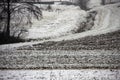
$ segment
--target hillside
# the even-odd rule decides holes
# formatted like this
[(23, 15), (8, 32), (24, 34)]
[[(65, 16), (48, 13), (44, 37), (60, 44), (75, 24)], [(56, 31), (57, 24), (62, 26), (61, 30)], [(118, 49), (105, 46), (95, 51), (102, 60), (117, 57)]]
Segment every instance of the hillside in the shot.
[[(51, 40), (48, 40), (48, 42), (45, 41), (44, 43), (36, 44), (34, 45), (33, 43), (33, 48), (35, 48), (39, 50), (45, 49), (56, 50), (79, 50), (83, 49), (87, 50), (100, 49), (105, 49), (109, 50), (114, 49), (118, 49), (119, 51), (120, 45), (119, 47), (120, 41), (120, 13), (120, 3), (116, 3), (118, 4), (114, 4), (98, 7), (93, 9), (89, 11), (88, 12), (91, 17), (87, 17), (87, 20), (84, 26), (84, 28), (82, 32), (80, 32), (78, 31), (73, 33), (66, 36), (61, 36)], [(64, 31), (66, 31), (67, 30), (63, 28), (59, 29), (56, 29), (58, 33), (61, 31), (61, 34), (64, 34), (63, 30)], [(19, 48), (20, 49), (33, 49), (27, 46)], [(76, 31), (73, 29), (76, 29), (75, 26), (71, 26), (73, 30), (72, 31)], [(66, 29), (70, 32), (71, 32), (70, 30)], [(66, 24), (61, 24), (64, 25), (65, 25)], [(92, 26), (90, 25), (93, 24)], [(66, 26), (62, 26), (64, 27)], [(81, 28), (80, 26), (79, 28)], [(53, 34), (52, 36), (54, 36)], [(90, 22), (91, 21), (93, 22)], [(70, 26), (69, 27), (70, 29)], [(61, 30), (62, 29), (62, 31)]]
[[(93, 36), (102, 34), (106, 34), (107, 33), (116, 31), (120, 29), (120, 19), (117, 17), (120, 17), (120, 6), (119, 8), (120, 3), (116, 3), (118, 4), (114, 4), (98, 7), (94, 8), (87, 12), (82, 10), (78, 7), (74, 6), (64, 6), (58, 5), (58, 6), (53, 5), (52, 8), (53, 8), (53, 12), (49, 12), (43, 11), (43, 20), (38, 22), (33, 20), (33, 27), (29, 29), (29, 33), (26, 39), (40, 39), (49, 38), (47, 39), (60, 38), (62, 40), (78, 39), (79, 38), (89, 36)], [(55, 10), (60, 10), (56, 12)]]
[[(116, 3), (118, 4), (112, 4), (104, 6), (94, 8), (89, 11), (84, 11), (77, 7), (73, 6), (67, 6), (64, 8), (63, 8), (64, 6), (58, 5), (60, 6), (53, 5), (53, 10), (55, 11), (51, 12), (44, 11), (45, 15), (43, 17), (45, 18), (40, 21), (40, 22), (33, 19), (34, 23), (32, 27), (29, 30), (29, 35), (25, 38), (27, 39), (34, 40), (31, 42), (25, 42), (13, 44), (1, 45), (0, 48), (1, 50), (15, 48), (22, 46), (30, 46), (36, 44), (34, 45), (39, 46), (38, 50), (50, 47), (49, 49), (56, 49), (56, 46), (58, 50), (59, 49), (67, 50), (70, 46), (69, 50), (71, 49), (76, 50), (82, 49), (82, 48), (87, 50), (88, 49), (114, 49), (119, 48), (119, 43), (120, 18), (120, 3)], [(58, 10), (56, 13), (57, 8), (58, 9), (60, 9), (59, 13)], [(68, 45), (72, 44), (72, 46), (71, 46)], [(73, 13), (77, 12), (76, 13), (76, 14)], [(51, 46), (48, 45), (51, 44)], [(24, 49), (24, 47), (21, 48)], [(41, 45), (42, 43), (42, 47)], [(66, 48), (65, 46), (66, 44)], [(73, 12), (74, 11), (76, 12)], [(70, 13), (72, 14), (69, 14)]]
[(29, 31), (28, 37), (27, 35), (25, 39), (38, 39), (51, 38), (49, 39), (53, 38), (57, 38), (63, 36), (69, 35), (74, 33), (80, 28), (82, 27), (79, 27), (80, 24), (86, 21), (87, 12), (84, 12), (86, 11), (80, 9), (78, 6), (70, 5), (71, 6), (63, 5), (52, 5), (51, 8), (52, 6), (52, 10), (48, 11), (43, 10), (43, 19), (41, 21), (37, 21), (33, 19), (33, 24), (31, 28), (27, 30)]
[[(77, 6), (73, 5), (51, 5), (52, 9), (48, 10), (47, 11), (46, 6), (44, 6), (43, 13), (43, 19), (39, 21), (38, 21), (33, 18), (32, 17), (33, 24), (31, 28), (27, 28), (29, 33), (28, 35), (24, 37), (24, 41), (19, 43), (13, 43), (0, 45), (0, 80), (120, 80), (120, 3), (116, 3), (114, 4), (110, 4), (103, 6), (97, 4), (89, 7), (95, 7), (87, 11), (83, 10)], [(93, 2), (100, 2), (100, 0), (92, 0), (90, 1), (94, 1), (90, 3), (90, 5), (95, 3)], [(13, 38), (9, 41), (13, 42), (18, 41), (17, 39), (10, 37)], [(108, 0), (111, 1), (119, 1), (117, 0)], [(3, 34), (0, 34), (1, 38), (2, 38)], [(98, 8), (94, 6), (99, 5)], [(6, 39), (4, 42), (7, 43)], [(78, 1), (80, 0), (75, 0)]]

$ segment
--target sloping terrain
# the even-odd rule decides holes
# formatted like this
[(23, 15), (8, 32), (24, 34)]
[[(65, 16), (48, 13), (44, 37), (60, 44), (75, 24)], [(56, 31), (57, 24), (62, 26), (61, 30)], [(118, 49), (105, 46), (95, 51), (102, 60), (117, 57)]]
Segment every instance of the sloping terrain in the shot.
[[(89, 11), (86, 12), (81, 10), (77, 7), (71, 6), (75, 8), (70, 9), (70, 6), (67, 7), (64, 10), (62, 6), (62, 9), (60, 6), (60, 12), (54, 12), (56, 13), (51, 12), (50, 11), (48, 15), (46, 11), (44, 17), (46, 18), (44, 19), (40, 22), (38, 21), (34, 21), (33, 28), (30, 29), (30, 33), (28, 37), (36, 40), (40, 40), (37, 38), (45, 38), (49, 40), (40, 39), (43, 41), (38, 41), (26, 43), (25, 41), (25, 43), (5, 45), (0, 45), (1, 49), (7, 48), (11, 48), (16, 47), (27, 45), (37, 44), (49, 41), (60, 41), (71, 40), (71, 41), (73, 44), (72, 40), (78, 40), (79, 42), (79, 43), (83, 44), (80, 38), (83, 38), (84, 43), (89, 40), (90, 41), (94, 41), (93, 45), (94, 44), (98, 45), (96, 43), (96, 41), (105, 42), (108, 46), (112, 41), (112, 37), (114, 40), (118, 42), (113, 43), (114, 46), (118, 44), (119, 44), (119, 39), (120, 21), (120, 3), (116, 3), (118, 4), (112, 4), (104, 6), (94, 8)], [(59, 9), (59, 7), (52, 7), (56, 9), (53, 10), (55, 10)], [(72, 12), (73, 11), (79, 12), (72, 16), (72, 15), (76, 12)], [(105, 37), (110, 36), (111, 38), (107, 38)], [(69, 14), (69, 10), (71, 13), (74, 13), (72, 14)], [(81, 24), (81, 26), (77, 26), (80, 24)], [(42, 26), (44, 27), (40, 27), (40, 25)], [(62, 12), (61, 13), (61, 8), (62, 10)], [(81, 15), (81, 16), (79, 15), (80, 13)], [(78, 20), (75, 19), (78, 18)], [(68, 20), (72, 19), (71, 20), (71, 21)], [(75, 20), (74, 22), (72, 21)], [(109, 44), (107, 44), (108, 43), (109, 41)], [(67, 8), (67, 12), (66, 10)], [(52, 21), (53, 19), (53, 23)], [(114, 37), (113, 35), (114, 33)], [(53, 45), (55, 45), (54, 43)], [(87, 46), (89, 46), (88, 44)], [(45, 47), (47, 47), (46, 45)], [(51, 16), (52, 15), (54, 16)], [(79, 16), (81, 17), (78, 17)], [(66, 21), (63, 21), (64, 20)], [(46, 24), (47, 23), (49, 24)], [(44, 25), (45, 24), (47, 25)], [(84, 30), (85, 29), (87, 30)], [(52, 39), (49, 39), (50, 38)], [(105, 38), (107, 39), (104, 39)], [(66, 42), (67, 44), (67, 41)]]
[[(97, 12), (97, 16), (96, 14), (95, 19), (93, 17), (94, 23), (94, 24), (90, 30), (79, 33), (73, 34), (66, 36), (61, 37), (63, 38), (59, 38), (59, 40), (57, 39), (58, 41), (65, 40), (69, 40), (78, 39), (84, 37), (91, 36), (95, 36), (108, 33), (114, 32), (120, 30), (120, 13), (119, 15), (120, 11), (120, 3), (116, 3), (118, 4), (112, 4), (104, 6), (94, 8), (91, 10), (87, 12), (93, 12), (93, 11)], [(90, 24), (86, 25), (89, 26), (89, 25)]]
[[(9, 45), (0, 45), (0, 80), (120, 80), (120, 3), (117, 4), (112, 4), (112, 5), (102, 6), (102, 7), (95, 8), (87, 12), (83, 11), (85, 14), (79, 13), (82, 14), (81, 16), (83, 16), (78, 18), (78, 13), (76, 13), (77, 14), (77, 16), (68, 15), (70, 11), (73, 14), (72, 10), (69, 10), (69, 12), (66, 11), (63, 11), (63, 13), (56, 12), (55, 14), (51, 12), (46, 16), (47, 18), (43, 20), (42, 23), (39, 23), (39, 21), (35, 21), (35, 24), (33, 26), (36, 26), (36, 28), (32, 28), (30, 29), (30, 34), (27, 39), (38, 39), (47, 37), (47, 38), (52, 38), (47, 40), (38, 41), (33, 41), (33, 42), (24, 42), (25, 43), (9, 44)], [(78, 25), (74, 24), (74, 22), (73, 21), (68, 21), (66, 24), (64, 21), (67, 21), (69, 18), (70, 20), (75, 20), (75, 23), (79, 22), (79, 18), (80, 18), (80, 22), (82, 25), (79, 29)], [(65, 69), (65, 70), (53, 70), (53, 69)], [(51, 17), (49, 14), (55, 15)], [(70, 69), (78, 69), (78, 70), (70, 70)], [(58, 23), (57, 22), (52, 22), (52, 21), (58, 21)], [(42, 25), (42, 27), (40, 28), (40, 26), (39, 25)], [(78, 18), (78, 20), (76, 20), (76, 17)], [(47, 69), (47, 70), (42, 70), (42, 69)], [(83, 26), (86, 27), (83, 29)], [(66, 14), (64, 14), (64, 12), (66, 12)], [(68, 25), (68, 24), (72, 24), (72, 25)], [(86, 13), (89, 13), (86, 15)], [(82, 32), (81, 29), (83, 29)], [(28, 70), (25, 70), (25, 69), (28, 69)], [(32, 69), (32, 70), (29, 70), (29, 69)], [(51, 69), (51, 70), (48, 70), (48, 69)], [(60, 16), (59, 14), (61, 14)], [(59, 15), (59, 17), (57, 17)], [(68, 17), (66, 18), (66, 16)], [(46, 23), (48, 23), (47, 25)], [(64, 25), (63, 23), (65, 23)], [(45, 23), (46, 25), (44, 25)], [(57, 28), (56, 26), (58, 26)], [(60, 28), (58, 28), (60, 26)], [(52, 33), (51, 35), (50, 33)], [(22, 71), (21, 69), (23, 69)], [(69, 70), (67, 70), (68, 68)], [(84, 18), (83, 15), (84, 15)], [(50, 31), (53, 31), (53, 32)], [(56, 14), (57, 13), (57, 15)], [(52, 27), (52, 29), (51, 28)]]
[(85, 22), (86, 20), (87, 13), (79, 8), (78, 6), (71, 6), (55, 5), (57, 6), (53, 5), (52, 7), (52, 11), (48, 12), (50, 11), (43, 11), (43, 18), (42, 20), (38, 22), (39, 21), (34, 21), (32, 26), (33, 26), (30, 30), (29, 28), (29, 33), (27, 37), (25, 38), (28, 39), (34, 39), (51, 38), (58, 37), (62, 36), (69, 35), (76, 32), (80, 27), (79, 28), (80, 23)]
[[(119, 69), (120, 67), (120, 25), (119, 21), (120, 21), (119, 15), (120, 17), (119, 11), (120, 13), (119, 6), (119, 2), (118, 4), (114, 4), (100, 7), (92, 9), (93, 10), (88, 11), (89, 15), (90, 16), (87, 16), (84, 25), (87, 29), (88, 26), (92, 28), (81, 32), (77, 31), (68, 35), (60, 36), (55, 39), (51, 39), (47, 40), (26, 43), (14, 44), (7, 45), (7, 46), (8, 47), (4, 48), (6, 45), (2, 46), (2, 48), (0, 49), (6, 49), (4, 50), (0, 50), (0, 69), (48, 69), (73, 69), (90, 68), (94, 68), (101, 69), (99, 68), (106, 69)], [(68, 28), (69, 32), (76, 30), (77, 30), (78, 25), (73, 27), (71, 26), (64, 29), (63, 28), (66, 26), (60, 26), (62, 27), (57, 30), (60, 30), (55, 32), (63, 32), (60, 34), (65, 34)], [(68, 12), (66, 12), (66, 14), (61, 13), (65, 20), (67, 21), (66, 17), (65, 17)], [(33, 33), (35, 37), (36, 40), (36, 37), (34, 33)], [(62, 29), (64, 32), (60, 31)], [(54, 37), (57, 33), (53, 35)], [(36, 28), (35, 32), (38, 29)], [(73, 18), (72, 16), (72, 20), (74, 20)], [(62, 19), (60, 19), (61, 23)], [(54, 28), (55, 30), (58, 28)], [(89, 21), (93, 20), (92, 21), (92, 22)], [(36, 35), (39, 36), (39, 34)], [(69, 17), (71, 16), (66, 16)]]
[(107, 50), (111, 50), (115, 49), (120, 50), (120, 30), (118, 30), (118, 31), (110, 33), (104, 34), (97, 36), (99, 35), (95, 36), (90, 36), (83, 38), (73, 40), (61, 41), (50, 41), (42, 43), (36, 44), (31, 45), (33, 46), (24, 46), (17, 48), (20, 50), (35, 50), (33, 49), (38, 50), (46, 50), (44, 49), (49, 50), (92, 50), (96, 49), (103, 50), (101, 49)]
[[(118, 4), (113, 4), (105, 6), (103, 6), (91, 9), (90, 11), (86, 12), (82, 10), (81, 10), (77, 7), (73, 6), (69, 6), (64, 9), (63, 10), (63, 6), (58, 6), (60, 7), (54, 9), (57, 10), (59, 9), (59, 11), (54, 14), (54, 16), (52, 12), (46, 12), (45, 14), (49, 15), (49, 18), (45, 18), (50, 21), (45, 21), (45, 19), (44, 18), (43, 21), (35, 23), (35, 26), (33, 23), (33, 28), (29, 29), (29, 36), (28, 34), (27, 39), (33, 39), (52, 38), (59, 38), (59, 40), (69, 40), (81, 38), (81, 37), (92, 36), (103, 34), (116, 31), (120, 29), (120, 10), (120, 6), (119, 8), (120, 3), (116, 3)], [(90, 29), (84, 30), (87, 29), (85, 28), (89, 26), (91, 25), (93, 26), (88, 28)], [(95, 16), (93, 12), (97, 13), (95, 14)], [(89, 18), (89, 17), (93, 17), (94, 18)], [(89, 23), (91, 24), (86, 24)], [(37, 28), (36, 26), (37, 23)], [(57, 13), (57, 15), (55, 14)], [(91, 16), (90, 14), (91, 12)]]
[[(120, 47), (120, 17), (119, 19), (120, 15), (120, 3), (116, 3), (118, 4), (115, 4), (103, 6), (97, 8), (91, 9), (93, 10), (88, 11), (90, 15), (91, 12), (91, 15), (89, 16), (95, 16), (95, 18), (91, 18), (90, 19), (90, 21), (89, 18), (86, 18), (88, 19), (84, 26), (86, 28), (91, 25), (89, 24), (91, 20), (93, 22), (91, 23), (93, 24), (90, 30), (87, 30), (83, 32), (77, 32), (73, 34), (67, 36), (63, 36), (56, 39), (50, 40), (48, 42), (37, 44), (32, 45), (34, 50), (34, 48), (39, 50), (46, 49), (52, 50), (56, 49), (65, 50), (79, 50), (83, 49), (87, 50), (91, 49), (89, 50), (98, 49), (103, 49), (107, 50), (118, 49), (119, 51)], [(17, 49), (21, 49), (23, 50), (25, 49), (29, 50), (29, 48), (32, 49), (32, 46), (31, 48), (27, 46), (23, 46)], [(96, 15), (93, 14), (97, 13)], [(93, 20), (93, 21), (92, 20), (91, 19), (94, 19)]]

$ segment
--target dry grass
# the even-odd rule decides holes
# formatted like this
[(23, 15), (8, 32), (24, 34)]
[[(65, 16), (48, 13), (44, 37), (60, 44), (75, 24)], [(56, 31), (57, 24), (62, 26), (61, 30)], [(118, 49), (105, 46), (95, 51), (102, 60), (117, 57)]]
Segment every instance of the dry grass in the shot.
[(116, 50), (112, 51), (108, 50), (86, 50), (74, 51), (56, 50), (24, 50), (16, 50), (18, 51), (11, 50), (13, 51), (0, 52), (0, 69), (79, 69), (94, 68), (101, 69), (99, 68), (106, 69), (114, 69), (120, 68), (120, 55), (120, 51)]
[(100, 50), (104, 49), (105, 50), (113, 50), (115, 49), (120, 50), (120, 31), (116, 31), (116, 32), (109, 33), (95, 36), (89, 36), (84, 38), (73, 40), (65, 41), (61, 41), (57, 42), (51, 41), (43, 43), (33, 45), (32, 47), (30, 46), (23, 46), (18, 48), (18, 50), (35, 50), (33, 49), (38, 50), (96, 50), (94, 49)]

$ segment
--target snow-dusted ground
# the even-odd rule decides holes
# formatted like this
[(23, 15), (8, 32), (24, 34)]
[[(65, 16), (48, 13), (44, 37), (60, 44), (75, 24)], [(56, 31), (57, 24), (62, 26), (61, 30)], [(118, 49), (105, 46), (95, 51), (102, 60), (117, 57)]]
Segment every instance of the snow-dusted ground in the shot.
[(40, 38), (52, 38), (48, 40), (47, 40), (32, 42), (25, 43), (21, 43), (5, 45), (1, 45), (0, 48), (2, 50), (10, 48), (10, 49), (14, 47), (18, 47), (24, 45), (28, 45), (40, 43), (47, 41), (55, 41), (70, 40), (77, 39), (88, 36), (93, 36), (97, 35), (104, 34), (112, 32), (119, 30), (120, 30), (120, 3), (115, 3), (117, 4), (112, 4), (98, 7), (94, 8), (91, 10), (89, 11), (97, 11), (97, 14), (95, 18), (94, 25), (91, 30), (90, 30), (83, 32), (79, 33), (75, 33), (75, 31), (79, 28), (81, 28), (78, 25), (83, 22), (86, 21), (87, 12), (86, 12), (82, 10), (76, 6), (61, 6), (54, 7), (57, 5), (53, 5), (54, 11), (52, 12), (43, 11), (44, 17), (43, 15), (44, 19), (42, 21), (38, 21), (34, 20), (33, 26), (30, 30), (29, 28), (29, 36), (28, 34), (27, 38), (35, 39)]
[[(49, 20), (48, 18), (49, 21), (44, 24), (41, 24), (45, 22), (44, 19), (38, 23), (41, 25), (37, 25), (37, 28), (35, 23), (35, 25), (33, 24), (34, 27), (30, 29), (29, 30), (29, 34), (27, 38), (35, 39), (40, 38), (46, 38), (50, 37), (48, 38), (58, 37), (62, 39), (59, 40), (64, 40), (64, 39), (66, 40), (77, 39), (82, 37), (98, 35), (116, 31), (120, 29), (120, 13), (119, 15), (120, 11), (120, 7), (118, 7), (120, 4), (120, 3), (116, 3), (118, 4), (113, 4), (105, 6), (101, 6), (101, 7), (94, 8), (91, 10), (89, 11), (97, 11), (97, 14), (95, 18), (94, 25), (91, 30), (79, 33), (73, 34), (78, 29), (80, 29), (79, 25), (83, 22), (87, 21), (86, 20), (87, 12), (86, 12), (82, 10), (77, 7), (74, 6), (70, 6), (66, 7), (68, 9), (64, 9), (65, 10), (61, 11), (56, 15), (55, 13), (55, 15), (51, 15), (51, 17), (52, 19)], [(52, 12), (48, 12), (46, 13), (45, 12), (45, 16), (47, 13), (47, 15), (49, 14), (50, 17), (50, 14), (48, 13), (53, 13)], [(62, 36), (63, 38), (61, 38)], [(62, 8), (63, 9), (63, 6)]]
[[(98, 13), (95, 19), (94, 25), (92, 29), (88, 31), (80, 33), (74, 33), (74, 31), (78, 29), (77, 22), (78, 21), (83, 22), (85, 21), (85, 17), (87, 12), (80, 10), (78, 10), (78, 8), (71, 9), (66, 11), (67, 10), (64, 10), (61, 12), (58, 11), (54, 13), (50, 12), (44, 12), (46, 16), (43, 17), (47, 17), (46, 18), (39, 22), (40, 21), (35, 21), (33, 26), (35, 26), (35, 28), (31, 28), (29, 33), (30, 33), (28, 37), (26, 38), (34, 38), (32, 39), (47, 37), (51, 37), (51, 38), (55, 37), (59, 37), (59, 38), (42, 41), (30, 42), (25, 43), (21, 43), (6, 45), (2, 45), (0, 46), (0, 50), (4, 50), (25, 45), (30, 45), (40, 43), (47, 41), (54, 41), (67, 40), (71, 40), (80, 38), (88, 36), (92, 36), (96, 35), (105, 34), (107, 33), (116, 31), (120, 29), (120, 7), (117, 6), (120, 5), (120, 3), (116, 3), (118, 4), (114, 4), (100, 7), (92, 9), (91, 11), (97, 11)], [(0, 70), (0, 80), (120, 80), (120, 70), (101, 70), (95, 69), (82, 69), (80, 70)], [(81, 16), (77, 16), (80, 14), (81, 14)], [(72, 14), (76, 13), (75, 14), (75, 15)]]
[(99, 70), (95, 69), (97, 70), (93, 69), (94, 70), (90, 69), (82, 69), (80, 70), (0, 70), (0, 80), (120, 80), (120, 70)]
[(73, 34), (68, 36), (63, 36), (63, 37), (58, 39), (59, 41), (62, 40), (71, 40), (80, 38), (88, 36), (93, 36), (97, 35), (104, 34), (112, 32), (119, 30), (120, 30), (120, 13), (119, 15), (120, 11), (120, 7), (117, 6), (120, 6), (120, 3), (116, 3), (118, 4), (114, 4), (98, 7), (91, 10), (92, 11), (97, 11), (97, 14), (95, 18), (94, 25), (91, 30), (80, 33)]
[(101, 4), (102, 0), (89, 0), (87, 4), (87, 7), (88, 9), (96, 7), (101, 6)]
[(80, 23), (85, 22), (86, 20), (86, 18), (85, 18), (87, 14), (86, 12), (82, 10), (77, 6), (72, 6), (58, 5), (54, 5), (52, 6), (53, 12), (43, 11), (43, 20), (41, 21), (34, 21), (32, 26), (34, 26), (30, 29), (29, 30), (29, 35), (25, 38), (30, 39), (45, 38), (49, 38), (58, 37), (74, 33), (79, 27)]

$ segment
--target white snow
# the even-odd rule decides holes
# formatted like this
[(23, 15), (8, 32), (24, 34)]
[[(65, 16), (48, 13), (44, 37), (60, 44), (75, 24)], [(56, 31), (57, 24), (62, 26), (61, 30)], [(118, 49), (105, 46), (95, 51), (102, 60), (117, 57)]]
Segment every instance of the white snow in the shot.
[(96, 7), (101, 6), (101, 4), (102, 0), (89, 0), (86, 6), (87, 6), (88, 9)]
[(80, 7), (75, 6), (71, 6), (59, 5), (59, 7), (55, 5), (53, 5), (53, 10), (56, 10), (56, 12), (44, 12), (43, 15), (44, 15), (43, 17), (44, 19), (42, 21), (33, 23), (33, 27), (30, 29), (29, 30), (29, 36), (28, 34), (27, 39), (33, 39), (42, 38), (46, 38), (50, 37), (50, 38), (63, 36), (64, 35), (72, 34), (73, 33), (79, 28), (79, 24), (83, 22), (85, 22), (87, 13), (79, 8)]
[(120, 70), (108, 70), (110, 69), (106, 70), (90, 69), (82, 69), (80, 70), (0, 70), (0, 80), (120, 80)]
[(97, 35), (104, 34), (112, 32), (119, 30), (120, 30), (120, 7), (117, 6), (120, 6), (120, 3), (116, 3), (118, 4), (113, 4), (105, 6), (98, 7), (91, 10), (92, 11), (97, 11), (98, 14), (97, 15), (94, 22), (94, 25), (91, 30), (80, 33), (73, 34), (68, 36), (63, 36), (63, 37), (56, 40), (57, 41), (65, 40), (69, 40), (76, 39), (88, 36), (93, 36)]
[[(120, 7), (117, 6), (120, 5), (120, 3), (116, 3), (118, 4), (113, 4), (105, 6), (97, 7), (98, 8), (94, 8), (90, 11), (97, 11), (97, 17), (96, 15), (94, 25), (91, 30), (80, 33), (73, 34), (78, 28), (79, 30), (79, 24), (86, 21), (87, 12), (84, 11), (79, 9), (78, 7), (73, 6), (69, 8), (67, 6), (67, 10), (62, 11), (62, 12), (55, 16), (56, 15), (54, 15), (56, 19), (52, 18), (54, 19), (52, 22), (52, 20), (44, 25), (45, 24), (41, 25), (40, 26), (42, 27), (33, 28), (29, 30), (29, 36), (26, 38), (33, 38), (31, 39), (42, 38), (47, 38), (45, 37), (53, 38), (57, 37), (57, 38), (59, 37), (60, 38), (56, 40), (68, 40), (80, 38), (88, 36), (92, 36), (96, 35), (105, 34), (107, 33), (116, 31), (120, 29), (120, 13), (119, 15), (120, 11)], [(46, 14), (48, 14), (47, 12)]]

